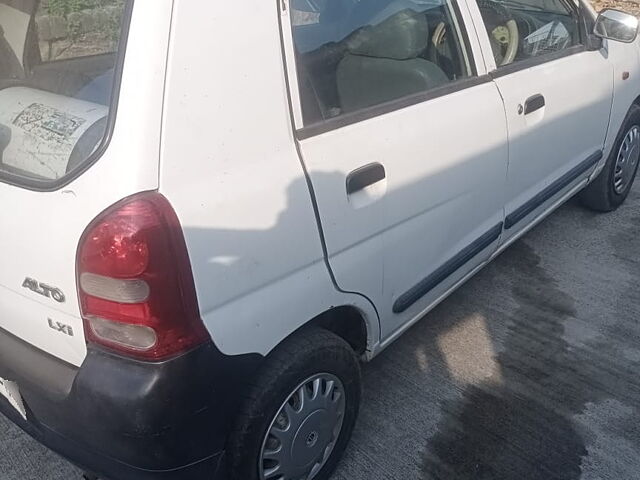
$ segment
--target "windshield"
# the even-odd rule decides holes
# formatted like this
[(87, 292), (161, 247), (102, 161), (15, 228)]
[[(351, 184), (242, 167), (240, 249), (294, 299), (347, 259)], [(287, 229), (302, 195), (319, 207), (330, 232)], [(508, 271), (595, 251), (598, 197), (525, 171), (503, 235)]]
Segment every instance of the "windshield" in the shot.
[(86, 164), (103, 141), (107, 130), (125, 9), (126, 0), (0, 0), (0, 176), (18, 183), (41, 182), (45, 184), (58, 182)]

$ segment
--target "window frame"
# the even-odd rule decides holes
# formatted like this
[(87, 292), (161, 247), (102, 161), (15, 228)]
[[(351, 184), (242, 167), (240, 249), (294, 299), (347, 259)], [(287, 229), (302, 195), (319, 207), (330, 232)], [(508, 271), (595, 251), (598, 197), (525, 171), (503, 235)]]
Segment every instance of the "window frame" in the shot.
[(589, 50), (586, 45), (587, 33), (585, 24), (581, 7), (583, 0), (578, 0), (578, 4), (569, 0), (558, 0), (575, 16), (578, 25), (579, 39), (579, 43), (562, 50), (533, 57), (502, 66), (496, 64), (490, 44), (489, 36), (476, 0), (469, 0), (473, 5), (473, 21), (476, 33), (479, 37), (485, 59), (486, 68), (491, 78), (495, 79), (570, 56), (582, 53)]
[(284, 64), (291, 105), (290, 106), (293, 119), (294, 134), (297, 140), (303, 140), (359, 123), (463, 90), (492, 81), (485, 68), (485, 64), (482, 60), (482, 51), (481, 47), (473, 36), (474, 31), (473, 14), (469, 11), (465, 0), (448, 0), (452, 8), (452, 14), (464, 44), (460, 46), (464, 51), (465, 59), (469, 62), (470, 76), (452, 81), (444, 85), (379, 104), (332, 118), (309, 124), (305, 124), (302, 113), (301, 100), (301, 86), (298, 80), (298, 68), (293, 37), (292, 8), (285, 8), (287, 0), (279, 0), (281, 16), (279, 15)]
[[(106, 126), (104, 136), (95, 151), (77, 168), (68, 174), (54, 180), (26, 177), (18, 173), (14, 173), (0, 169), (0, 182), (24, 189), (37, 192), (55, 192), (65, 187), (81, 176), (96, 163), (103, 156), (110, 144), (116, 124), (125, 59), (135, 0), (126, 0), (123, 13), (121, 35), (117, 51), (115, 53), (114, 78), (112, 87)], [(31, 24), (24, 43), (29, 42), (29, 36), (31, 32)]]

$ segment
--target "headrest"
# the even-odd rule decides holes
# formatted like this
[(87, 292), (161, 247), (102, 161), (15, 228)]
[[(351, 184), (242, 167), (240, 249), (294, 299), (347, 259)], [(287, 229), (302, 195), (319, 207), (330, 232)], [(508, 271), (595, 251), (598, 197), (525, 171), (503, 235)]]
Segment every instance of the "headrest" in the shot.
[(349, 44), (349, 50), (352, 54), (372, 57), (404, 60), (418, 57), (427, 47), (429, 40), (429, 28), (426, 16), (411, 9), (405, 9), (373, 26), (364, 27), (351, 38)]

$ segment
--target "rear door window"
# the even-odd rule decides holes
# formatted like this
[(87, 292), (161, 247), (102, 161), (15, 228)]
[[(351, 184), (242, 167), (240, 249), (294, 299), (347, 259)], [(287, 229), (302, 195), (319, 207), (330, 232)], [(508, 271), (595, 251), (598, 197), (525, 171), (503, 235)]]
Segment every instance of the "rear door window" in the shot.
[(304, 123), (310, 125), (423, 93), (474, 75), (467, 37), (453, 0), (293, 0), (291, 19)]
[(105, 139), (109, 124), (117, 66), (121, 55), (128, 2), (123, 0), (0, 0), (0, 176), (12, 183), (49, 186), (60, 182), (77, 172), (95, 157)]

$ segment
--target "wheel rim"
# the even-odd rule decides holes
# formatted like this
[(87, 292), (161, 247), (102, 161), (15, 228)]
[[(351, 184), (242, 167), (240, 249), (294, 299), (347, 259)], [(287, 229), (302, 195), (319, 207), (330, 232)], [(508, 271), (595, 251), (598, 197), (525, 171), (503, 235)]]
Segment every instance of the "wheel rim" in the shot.
[(623, 194), (633, 179), (638, 163), (640, 156), (640, 127), (634, 125), (625, 136), (618, 152), (617, 158), (614, 171), (613, 183), (614, 189), (617, 194)]
[(259, 462), (260, 480), (312, 480), (324, 466), (333, 451), (342, 429), (346, 406), (344, 386), (336, 376), (324, 372), (313, 376), (301, 383), (287, 398), (272, 421), (263, 441)]

